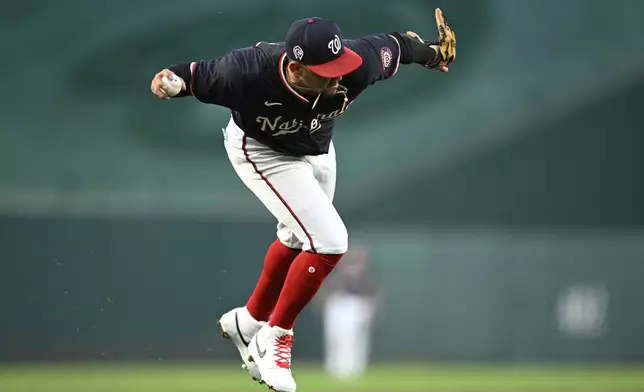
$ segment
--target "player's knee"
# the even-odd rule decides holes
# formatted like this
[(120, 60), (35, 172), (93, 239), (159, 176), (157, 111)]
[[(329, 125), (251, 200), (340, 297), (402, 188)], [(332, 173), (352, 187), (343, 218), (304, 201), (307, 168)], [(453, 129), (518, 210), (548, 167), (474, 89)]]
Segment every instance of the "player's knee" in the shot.
[(318, 248), (316, 249), (317, 253), (330, 254), (343, 254), (347, 252), (348, 248), (348, 233), (345, 225), (340, 220), (340, 224), (336, 224), (329, 228), (326, 232), (320, 239)]

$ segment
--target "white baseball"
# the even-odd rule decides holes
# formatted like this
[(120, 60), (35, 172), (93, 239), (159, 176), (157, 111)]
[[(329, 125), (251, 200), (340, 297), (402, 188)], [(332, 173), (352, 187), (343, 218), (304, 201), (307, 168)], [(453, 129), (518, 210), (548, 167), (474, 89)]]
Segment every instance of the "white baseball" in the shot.
[(162, 82), (165, 90), (170, 97), (175, 96), (180, 93), (182, 89), (183, 81), (179, 76), (175, 75), (172, 79), (170, 79), (164, 76), (162, 79)]

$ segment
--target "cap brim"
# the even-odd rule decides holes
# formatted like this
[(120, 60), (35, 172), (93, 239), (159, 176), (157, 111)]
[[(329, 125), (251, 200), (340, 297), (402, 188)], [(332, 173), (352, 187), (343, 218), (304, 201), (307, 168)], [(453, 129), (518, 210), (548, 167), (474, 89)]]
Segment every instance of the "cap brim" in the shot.
[(307, 65), (307, 68), (316, 74), (323, 77), (330, 78), (335, 78), (349, 74), (361, 66), (363, 60), (359, 54), (349, 48), (345, 47), (344, 53), (338, 58), (330, 62), (318, 65)]

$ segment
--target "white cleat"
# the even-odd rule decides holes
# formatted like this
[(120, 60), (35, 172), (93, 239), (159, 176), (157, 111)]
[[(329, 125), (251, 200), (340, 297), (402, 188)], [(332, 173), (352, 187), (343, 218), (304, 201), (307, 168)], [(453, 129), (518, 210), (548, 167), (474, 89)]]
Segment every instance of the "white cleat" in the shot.
[(263, 382), (271, 389), (277, 392), (296, 392), (296, 384), (291, 372), (291, 352), (293, 331), (274, 326), (273, 328), (266, 323), (253, 337), (250, 342), (248, 347), (248, 351), (250, 355), (249, 360), (254, 362), (257, 366)]
[(243, 362), (242, 368), (246, 369), (254, 380), (262, 384), (263, 382), (257, 364), (253, 363), (248, 360), (249, 356), (248, 345), (251, 339), (265, 323), (257, 321), (251, 316), (245, 307), (240, 307), (232, 310), (222, 315), (218, 322), (223, 337), (232, 341), (238, 350)]

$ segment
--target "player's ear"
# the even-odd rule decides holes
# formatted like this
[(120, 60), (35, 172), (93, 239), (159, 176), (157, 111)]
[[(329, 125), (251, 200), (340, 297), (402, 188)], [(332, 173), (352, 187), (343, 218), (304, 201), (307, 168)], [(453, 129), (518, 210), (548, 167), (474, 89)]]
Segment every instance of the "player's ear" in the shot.
[(297, 78), (300, 78), (302, 74), (302, 65), (296, 62), (292, 61), (290, 61), (287, 66), (289, 71)]

